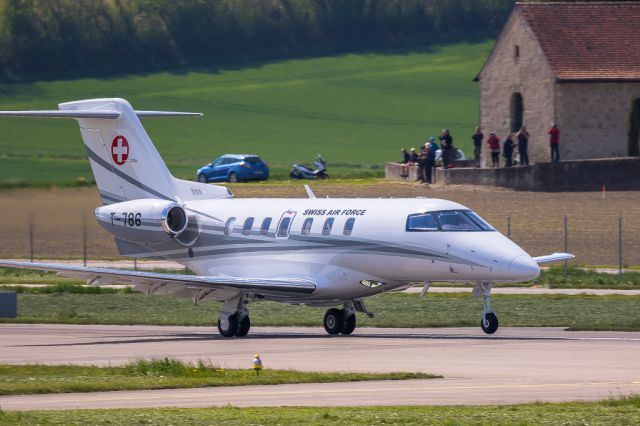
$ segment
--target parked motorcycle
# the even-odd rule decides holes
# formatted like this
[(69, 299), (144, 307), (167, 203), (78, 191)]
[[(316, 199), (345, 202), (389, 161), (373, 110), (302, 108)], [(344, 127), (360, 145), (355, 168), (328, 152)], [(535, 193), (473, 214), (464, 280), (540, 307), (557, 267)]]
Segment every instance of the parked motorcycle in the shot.
[(315, 170), (311, 170), (311, 169), (302, 165), (297, 164), (293, 164), (290, 173), (290, 177), (293, 179), (325, 179), (329, 177), (326, 168), (326, 162), (319, 155), (314, 162)]

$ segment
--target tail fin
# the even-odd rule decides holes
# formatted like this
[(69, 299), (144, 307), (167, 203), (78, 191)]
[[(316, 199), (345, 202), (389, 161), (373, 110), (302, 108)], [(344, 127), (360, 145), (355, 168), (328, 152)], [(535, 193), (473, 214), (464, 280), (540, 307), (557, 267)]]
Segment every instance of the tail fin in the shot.
[(143, 127), (136, 113), (125, 99), (96, 99), (64, 103), (59, 105), (60, 110), (69, 113), (89, 111), (110, 111), (119, 113), (117, 118), (109, 119), (86, 117), (81, 114), (76, 116), (94, 175), (101, 196), (105, 204), (144, 198), (155, 198), (175, 200), (174, 179)]
[(139, 117), (203, 116), (199, 113), (166, 112), (154, 111), (134, 111), (130, 104), (122, 98), (83, 100), (59, 104), (59, 110), (45, 111), (0, 111), (0, 116), (13, 116), (59, 118), (73, 118), (78, 120), (83, 140), (87, 151), (94, 176), (104, 204), (147, 198), (165, 199), (173, 201), (203, 198), (221, 198), (233, 196), (224, 188), (179, 180), (173, 177), (141, 124)]

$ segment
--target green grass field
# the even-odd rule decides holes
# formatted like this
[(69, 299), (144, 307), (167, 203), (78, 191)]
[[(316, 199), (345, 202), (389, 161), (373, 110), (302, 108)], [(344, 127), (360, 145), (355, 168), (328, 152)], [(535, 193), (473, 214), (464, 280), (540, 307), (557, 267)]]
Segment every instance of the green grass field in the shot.
[[(170, 169), (178, 176), (193, 178), (196, 168), (226, 152), (260, 153), (272, 166), (275, 177), (285, 176), (292, 162), (310, 162), (318, 152), (326, 158), (331, 176), (363, 176), (380, 175), (382, 162), (399, 159), (399, 148), (418, 146), (430, 135), (438, 135), (442, 128), (450, 127), (456, 145), (469, 151), (470, 137), (478, 115), (477, 84), (472, 81), (490, 50), (492, 41), (480, 44), (460, 44), (424, 49), (355, 54), (309, 59), (287, 60), (255, 65), (247, 64), (198, 69), (179, 69), (169, 72), (116, 77), (0, 85), (0, 110), (56, 109), (59, 102), (96, 97), (125, 97), (136, 108), (204, 112), (203, 119), (147, 119), (144, 124)], [(76, 122), (70, 120), (1, 118), (0, 123), (0, 184), (7, 186), (25, 184), (73, 184), (79, 177), (92, 178)]]
[[(0, 319), (0, 322), (29, 323), (194, 325), (215, 327), (220, 304), (207, 302), (194, 306), (190, 300), (164, 296), (145, 296), (139, 293), (115, 292), (109, 289), (89, 288), (87, 292), (23, 293), (18, 295), (18, 319)], [(498, 314), (501, 326), (556, 326), (579, 330), (608, 330), (635, 331), (640, 330), (640, 318), (628, 313), (640, 311), (640, 296), (494, 295), (492, 299), (492, 306)], [(417, 294), (387, 293), (365, 299), (368, 309), (376, 314), (375, 319), (369, 319), (362, 315), (358, 315), (358, 325), (362, 327), (478, 327), (482, 312), (482, 302), (465, 293), (430, 293), (423, 301)], [(272, 302), (261, 302), (250, 305), (252, 326), (312, 326), (321, 327), (325, 308), (316, 308)]]
[(258, 376), (252, 369), (224, 369), (205, 361), (189, 363), (167, 358), (147, 360), (141, 359), (116, 367), (105, 367), (70, 365), (61, 366), (0, 364), (0, 396), (5, 395), (106, 391), (129, 390), (190, 388), (224, 386), (269, 385), (292, 383), (322, 383), (379, 380), (400, 380), (436, 378), (441, 376), (422, 373), (342, 373), (302, 372), (291, 370), (264, 369)]
[(362, 407), (263, 407), (240, 408), (230, 406), (195, 409), (164, 408), (144, 409), (62, 410), (58, 411), (0, 412), (0, 425), (58, 424), (63, 425), (107, 424), (111, 425), (136, 424), (165, 424), (169, 425), (182, 424), (266, 425), (295, 425), (308, 424), (331, 425), (540, 425), (637, 425), (640, 417), (640, 397), (612, 398), (597, 402), (578, 402), (554, 404), (544, 403), (500, 406), (493, 405), (481, 406), (418, 406)]

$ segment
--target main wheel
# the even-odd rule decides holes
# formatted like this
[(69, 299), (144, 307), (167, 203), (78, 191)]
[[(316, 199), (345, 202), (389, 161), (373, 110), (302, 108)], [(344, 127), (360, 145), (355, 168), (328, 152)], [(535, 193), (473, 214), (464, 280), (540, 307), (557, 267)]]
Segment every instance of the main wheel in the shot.
[(237, 183), (238, 181), (238, 177), (236, 173), (232, 172), (229, 174), (228, 181), (231, 183)]
[(496, 332), (499, 326), (498, 319), (494, 312), (489, 312), (484, 315), (480, 325), (483, 331), (487, 334), (492, 334)]
[(242, 318), (239, 323), (237, 331), (235, 335), (238, 337), (243, 337), (247, 335), (250, 329), (250, 318), (248, 315), (243, 317)]
[(205, 175), (203, 174), (199, 174), (197, 178), (198, 182), (203, 183), (207, 183), (207, 179)]
[(341, 333), (343, 328), (343, 315), (341, 310), (334, 308), (328, 310), (325, 314), (323, 322), (324, 327), (328, 334), (335, 335)]
[(346, 316), (344, 320), (343, 330), (341, 332), (342, 334), (347, 335), (351, 334), (355, 329), (356, 327), (356, 316), (355, 314), (346, 315)]
[(227, 322), (226, 327), (223, 327), (223, 324), (219, 317), (218, 321), (218, 329), (221, 336), (226, 337), (231, 337), (235, 335), (238, 329), (238, 315), (239, 314), (235, 313), (229, 316)]

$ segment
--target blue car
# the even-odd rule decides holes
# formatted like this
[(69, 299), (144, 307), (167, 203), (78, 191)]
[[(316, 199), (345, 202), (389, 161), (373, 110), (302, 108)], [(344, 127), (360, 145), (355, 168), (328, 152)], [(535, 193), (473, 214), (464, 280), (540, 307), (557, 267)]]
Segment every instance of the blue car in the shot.
[(198, 170), (196, 175), (198, 182), (204, 183), (225, 181), (234, 182), (253, 180), (263, 180), (268, 178), (269, 174), (269, 169), (267, 164), (257, 155), (245, 155), (227, 154), (220, 157)]

